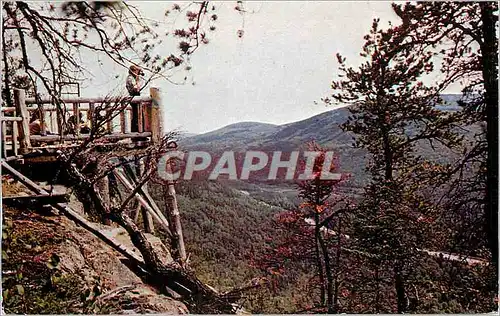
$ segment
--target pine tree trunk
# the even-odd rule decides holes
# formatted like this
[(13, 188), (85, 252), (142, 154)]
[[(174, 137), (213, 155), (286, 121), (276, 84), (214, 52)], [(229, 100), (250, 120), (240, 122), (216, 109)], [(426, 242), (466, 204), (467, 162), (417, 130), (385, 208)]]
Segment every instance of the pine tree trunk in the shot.
[(326, 245), (320, 233), (318, 240), (323, 256), (324, 265), (327, 282), (327, 289), (326, 293), (327, 305), (328, 313), (334, 313), (333, 293), (334, 291), (334, 281), (330, 259)]
[(334, 292), (333, 305), (334, 313), (338, 313), (339, 312), (338, 303), (339, 285), (340, 287), (339, 276), (340, 267), (341, 251), (342, 249), (341, 244), (341, 240), (342, 230), (341, 232), (342, 224), (340, 215), (338, 219), (337, 234), (338, 237), (337, 242), (337, 248), (335, 261), (335, 265), (336, 273), (334, 283)]
[(496, 269), (498, 274), (498, 172), (498, 79), (497, 75), (498, 57), (498, 45), (495, 24), (497, 21), (494, 16), (492, 3), (480, 2), (482, 24), (483, 42), (481, 46), (483, 75), (485, 91), (487, 134), (487, 142), (488, 146), (487, 157), (487, 175), (485, 212), (486, 218), (486, 229), (489, 246), (492, 256), (492, 262)]
[(315, 252), (316, 262), (320, 284), (320, 302), (321, 306), (325, 306), (326, 304), (326, 299), (325, 280), (323, 266), (320, 252), (319, 243), (320, 234), (319, 221), (319, 214), (315, 213)]
[(401, 264), (398, 259), (394, 267), (395, 279), (395, 286), (397, 298), (397, 305), (398, 313), (403, 313), (406, 311), (407, 307), (407, 303), (406, 292), (405, 288), (404, 279), (402, 275), (402, 274)]
[(377, 314), (380, 313), (381, 308), (380, 307), (380, 278), (379, 274), (380, 272), (380, 262), (377, 261), (376, 263), (375, 274), (376, 289), (375, 306), (375, 311)]

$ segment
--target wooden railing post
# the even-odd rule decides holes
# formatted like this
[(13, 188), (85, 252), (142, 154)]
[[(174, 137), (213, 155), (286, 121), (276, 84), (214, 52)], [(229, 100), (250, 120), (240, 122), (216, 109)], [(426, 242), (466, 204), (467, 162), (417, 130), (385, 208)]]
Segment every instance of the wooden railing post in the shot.
[(137, 105), (138, 110), (137, 111), (138, 128), (137, 132), (141, 133), (144, 132), (144, 123), (143, 119), (144, 115), (143, 114), (144, 108), (144, 104), (143, 102), (139, 102)]
[(49, 122), (50, 120), (49, 128), (50, 132), (54, 132), (55, 131), (54, 124), (53, 111), (49, 111)]
[(30, 138), (29, 121), (30, 119), (27, 107), (25, 101), (25, 91), (20, 89), (14, 89), (14, 99), (17, 115), (23, 119), (18, 126), (19, 128), (19, 135), (20, 153), (24, 154), (30, 151), (31, 147)]
[(74, 132), (77, 137), (81, 136), (80, 135), (80, 118), (79, 103), (75, 103), (77, 102), (73, 103), (73, 115), (75, 119), (74, 122), (74, 128), (75, 128)]
[(45, 112), (44, 107), (43, 105), (39, 105), (38, 112), (40, 116), (40, 121), (41, 133), (42, 135), (46, 135), (47, 131), (46, 121), (45, 118)]
[(124, 108), (121, 112), (120, 110), (120, 129), (122, 134), (125, 134), (126, 132), (126, 117), (125, 115), (126, 111)]
[[(56, 107), (56, 112), (57, 134), (61, 136), (63, 136), (67, 133), (64, 129), (65, 125), (64, 122), (66, 121), (65, 118), (66, 112), (66, 107), (64, 103), (57, 103), (57, 101), (55, 105)], [(61, 137), (60, 142), (60, 143), (64, 144), (64, 141)], [(53, 132), (55, 131), (50, 131)]]
[(94, 103), (90, 102), (89, 104), (89, 108), (87, 116), (87, 119), (89, 123), (89, 128), (91, 128), (91, 130), (94, 126), (95, 115), (94, 112)]
[[(113, 114), (111, 110), (110, 109), (106, 109), (106, 114), (107, 120), (106, 125), (107, 133), (112, 134), (113, 132)], [(101, 105), (102, 107), (102, 104)]]
[(154, 142), (159, 142), (163, 136), (162, 123), (161, 98), (159, 88), (151, 87), (150, 90), (150, 96), (152, 100), (151, 104), (147, 108), (146, 115), (148, 119), (148, 129), (151, 133), (151, 140)]
[(7, 125), (6, 127), (7, 122), (2, 120), (1, 123), (1, 141), (2, 153), (1, 151), (2, 158), (7, 158), (7, 134), (6, 136), (7, 130)]
[(14, 121), (12, 123), (12, 148), (14, 156), (17, 156), (19, 151), (18, 146), (18, 122)]

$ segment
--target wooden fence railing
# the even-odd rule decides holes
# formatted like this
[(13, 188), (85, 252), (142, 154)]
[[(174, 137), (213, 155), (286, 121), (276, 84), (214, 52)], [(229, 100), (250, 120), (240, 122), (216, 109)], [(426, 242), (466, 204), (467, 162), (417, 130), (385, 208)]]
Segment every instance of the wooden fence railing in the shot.
[(9, 156), (16, 156), (19, 154), (19, 143), (10, 141), (10, 148), (11, 150), (10, 155), (8, 155), (8, 147), (7, 138), (8, 130), (10, 133), (10, 139), (18, 139), (18, 124), (22, 122), (22, 117), (8, 117), (0, 116), (1, 132), (1, 157), (6, 158)]
[[(150, 88), (150, 96), (142, 97), (82, 98), (83, 97), (62, 99), (63, 106), (57, 108), (51, 99), (43, 99), (25, 98), (25, 90), (14, 89), (14, 97), (15, 107), (2, 107), (0, 116), (1, 128), (2, 158), (30, 152), (36, 144), (49, 143), (56, 143), (63, 144), (69, 141), (74, 142), (88, 138), (90, 135), (81, 131), (80, 126), (80, 112), (83, 120), (90, 129), (95, 119), (96, 111), (100, 112), (101, 117), (106, 117), (104, 131), (106, 139), (128, 139), (147, 138), (153, 142), (159, 140), (162, 134), (161, 127), (160, 101), (159, 90), (155, 88)], [(30, 124), (34, 115), (40, 116), (40, 132), (35, 135), (30, 134)], [(131, 104), (138, 104), (138, 121), (137, 131), (132, 132), (132, 109)], [(61, 122), (66, 122), (72, 117), (75, 128), (69, 133)]]

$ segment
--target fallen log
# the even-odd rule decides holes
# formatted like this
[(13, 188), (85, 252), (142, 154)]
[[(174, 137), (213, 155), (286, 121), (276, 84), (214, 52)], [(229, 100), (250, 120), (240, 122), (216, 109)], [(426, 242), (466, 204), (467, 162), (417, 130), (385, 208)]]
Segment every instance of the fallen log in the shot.
[[(157, 212), (154, 208), (153, 209), (143, 196), (136, 192), (135, 196), (138, 202), (142, 205), (144, 209), (154, 217), (163, 227), (170, 236), (171, 234), (167, 220), (161, 212)], [(128, 190), (133, 191), (134, 189), (133, 185), (128, 181), (126, 177), (121, 170), (117, 168), (113, 172), (120, 181)]]
[[(172, 233), (168, 233), (173, 240), (178, 254), (177, 260), (180, 261), (183, 265), (187, 263), (187, 258), (180, 218), (180, 214), (178, 209), (175, 190), (173, 182), (168, 184), (168, 189), (166, 193), (168, 220), (167, 220), (150, 195), (146, 187), (141, 188), (140, 192), (145, 199), (157, 214), (161, 215), (173, 228)], [(138, 182), (137, 178), (129, 164), (124, 163), (124, 167), (125, 171), (134, 184)]]
[(189, 270), (181, 266), (175, 262), (167, 264), (163, 263), (158, 254), (145, 235), (136, 225), (131, 218), (126, 215), (123, 209), (112, 206), (110, 210), (105, 204), (101, 196), (95, 190), (89, 179), (84, 176), (75, 166), (67, 161), (67, 156), (61, 153), (60, 158), (68, 175), (72, 179), (75, 184), (75, 192), (80, 191), (80, 194), (84, 195), (91, 199), (97, 212), (101, 214), (109, 214), (112, 221), (124, 228), (128, 233), (134, 246), (139, 250), (144, 260), (145, 270), (149, 272), (154, 281), (165, 294), (169, 294), (166, 288), (172, 289), (183, 297), (183, 301), (198, 311), (205, 313), (230, 313), (234, 312), (233, 302), (237, 301), (241, 297), (233, 297), (227, 298), (218, 294), (218, 293), (202, 282)]
[(69, 196), (66, 194), (59, 194), (45, 195), (37, 194), (39, 195), (21, 196), (2, 196), (2, 203), (9, 206), (33, 207), (50, 204), (59, 203), (64, 203), (69, 201)]
[[(149, 193), (148, 190), (144, 190), (142, 189), (139, 191), (154, 210), (156, 212), (159, 214), (163, 214)], [(125, 173), (129, 178), (130, 179), (132, 184), (137, 184), (138, 181), (136, 176), (133, 170), (130, 166), (131, 165), (127, 163), (123, 165)]]
[(29, 208), (41, 210), (46, 206), (56, 203), (65, 203), (69, 201), (69, 198), (67, 194), (59, 194), (47, 195), (39, 194), (37, 195), (33, 195), (25, 196), (21, 195), (11, 196), (6, 196), (2, 197), (2, 203), (8, 206), (10, 206), (24, 209)]

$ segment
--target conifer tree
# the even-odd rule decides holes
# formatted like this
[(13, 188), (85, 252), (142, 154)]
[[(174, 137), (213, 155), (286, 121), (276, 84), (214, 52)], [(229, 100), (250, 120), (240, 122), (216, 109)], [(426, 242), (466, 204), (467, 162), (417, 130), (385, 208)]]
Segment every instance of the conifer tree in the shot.
[(359, 68), (346, 67), (346, 59), (337, 54), (340, 65), (340, 79), (332, 83), (333, 92), (332, 99), (326, 98), (326, 102), (336, 101), (349, 104), (350, 117), (342, 127), (355, 135), (355, 147), (366, 149), (370, 155), (370, 163), (367, 168), (372, 178), (365, 188), (364, 197), (358, 208), (355, 218), (355, 236), (359, 247), (364, 251), (373, 254), (372, 259), (375, 266), (391, 267), (398, 313), (408, 312), (410, 298), (407, 289), (411, 271), (416, 266), (421, 255), (419, 249), (428, 237), (429, 227), (436, 215), (436, 209), (431, 201), (423, 193), (422, 189), (434, 182), (440, 182), (440, 176), (445, 174), (449, 167), (424, 159), (416, 150), (416, 144), (426, 142), (452, 147), (460, 144), (461, 139), (453, 130), (459, 123), (460, 114), (446, 113), (436, 109), (435, 105), (441, 103), (440, 93), (445, 85), (426, 86), (423, 82), (425, 76), (431, 74), (434, 68), (431, 52), (422, 52), (406, 44), (409, 30), (406, 24), (384, 30), (379, 29), (378, 20), (374, 20), (371, 31), (366, 37), (361, 55), (365, 59)]

